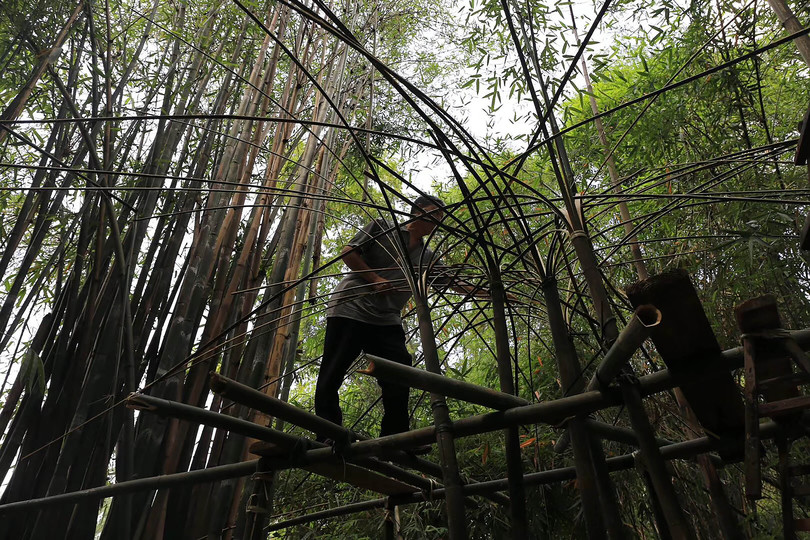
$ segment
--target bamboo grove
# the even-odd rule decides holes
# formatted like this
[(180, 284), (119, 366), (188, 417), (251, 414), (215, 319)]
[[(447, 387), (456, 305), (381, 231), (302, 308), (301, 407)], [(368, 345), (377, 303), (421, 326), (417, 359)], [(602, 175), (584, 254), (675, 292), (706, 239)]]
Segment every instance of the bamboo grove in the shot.
[[(447, 201), (447, 216), (430, 242), (457, 278), (490, 292), (487, 300), (432, 288), (413, 267), (408, 280), (414, 296), (404, 319), (417, 366), (511, 394), (522, 404), (536, 404), (584, 392), (595, 368), (632, 317), (626, 286), (675, 267), (689, 271), (722, 347), (739, 344), (732, 307), (758, 294), (776, 294), (788, 329), (810, 327), (808, 258), (797, 245), (808, 203), (807, 171), (792, 164), (800, 122), (808, 106), (807, 3), (623, 2), (563, 5), (503, 0), (452, 4), (436, 0), (358, 2), (213, 0), (200, 3), (116, 0), (64, 2), (11, 0), (0, 5), (0, 468), (1, 505), (160, 476), (231, 466), (222, 477), (2, 514), (0, 538), (245, 538), (252, 522), (255, 537), (380, 537), (384, 508), (366, 492), (291, 469), (257, 481), (246, 436), (210, 426), (136, 411), (124, 404), (131, 393), (175, 401), (302, 436), (308, 432), (211, 392), (210, 371), (311, 411), (328, 294), (345, 268), (337, 256), (343, 243), (372, 218), (408, 222), (408, 201), (427, 189)], [(680, 442), (703, 436), (678, 389), (645, 399), (646, 418), (629, 418), (623, 405), (572, 418), (563, 426), (531, 424), (455, 438), (452, 430), (438, 430), (431, 459), (447, 500), (400, 507), (400, 533), (408, 538), (593, 536), (646, 537), (657, 535), (649, 481), (633, 469), (608, 475), (606, 465), (629, 450), (617, 441), (588, 442), (593, 424), (652, 425), (658, 436)], [(723, 467), (707, 453), (669, 466), (687, 529), (700, 538), (768, 535), (778, 523), (773, 480), (756, 504), (743, 497), (740, 466)], [(412, 427), (439, 426), (483, 413), (486, 407), (411, 390)], [(380, 421), (374, 380), (353, 374), (341, 399), (352, 429), (374, 438)], [(486, 101), (490, 121), (514, 115), (514, 132), (481, 137), (458, 110), (475, 91)], [(365, 518), (334, 517), (271, 532), (273, 524), (297, 515), (356, 503)], [(593, 461), (596, 479), (566, 477), (524, 487), (519, 477)], [(465, 506), (464, 485), (506, 478), (507, 508), (496, 495)], [(647, 343), (629, 364), (641, 379), (662, 369), (660, 355)], [(431, 160), (438, 170), (430, 187), (411, 174)]]

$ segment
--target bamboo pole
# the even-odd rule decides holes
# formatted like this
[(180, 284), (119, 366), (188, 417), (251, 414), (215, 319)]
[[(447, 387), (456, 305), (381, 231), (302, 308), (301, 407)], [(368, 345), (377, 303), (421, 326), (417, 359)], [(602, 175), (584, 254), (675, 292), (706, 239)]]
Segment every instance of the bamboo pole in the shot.
[(638, 380), (631, 376), (623, 375), (619, 381), (627, 410), (629, 414), (632, 426), (638, 437), (644, 467), (649, 475), (670, 532), (675, 540), (696, 538), (692, 532), (691, 525), (686, 519), (680, 506), (677, 496), (655, 438), (654, 432), (649, 422), (638, 388)]
[(198, 483), (209, 482), (252, 474), (256, 469), (259, 459), (193, 471), (158, 476), (132, 480), (85, 490), (60, 494), (42, 498), (13, 502), (0, 505), (0, 515), (11, 513), (31, 510), (56, 505), (73, 504), (84, 501), (92, 501), (126, 494)]
[(499, 410), (503, 410), (529, 404), (528, 401), (516, 396), (457, 379), (453, 379), (424, 370), (408, 366), (362, 352), (361, 358), (368, 362), (368, 367), (358, 372), (391, 382), (400, 382), (419, 389), (440, 394), (449, 397)]
[[(510, 352), (509, 335), (506, 323), (506, 294), (500, 269), (495, 261), (490, 261), (489, 274), (490, 291), (493, 314), (492, 322), (495, 333), (497, 366), (500, 385), (502, 393), (509, 395), (517, 395), (512, 368), (512, 356)], [(521, 452), (518, 426), (513, 426), (504, 430), (509, 486), (509, 494), (512, 504), (510, 508), (511, 526), (511, 536), (516, 540), (522, 540), (528, 536), (528, 527), (525, 500), (525, 492), (522, 481), (523, 473)]]
[(279, 417), (311, 432), (320, 433), (336, 441), (342, 446), (355, 440), (359, 437), (347, 429), (265, 393), (211, 371), (209, 378), (212, 391), (226, 398), (265, 414), (269, 417)]
[[(594, 468), (592, 464), (590, 436), (583, 422), (585, 417), (573, 414), (569, 424), (573, 447), (578, 489), (583, 509), (588, 537), (593, 539), (605, 537), (605, 530)], [(582, 387), (579, 362), (564, 320), (555, 279), (547, 279), (542, 286), (550, 328), (554, 344), (555, 355), (564, 395), (574, 392), (574, 397), (588, 394), (578, 394), (578, 389)]]
[[(798, 20), (793, 12), (784, 0), (768, 0), (769, 5), (776, 15), (785, 30), (791, 35), (806, 29)], [(801, 56), (805, 63), (810, 67), (810, 36), (805, 35), (797, 36), (794, 41)]]
[[(437, 393), (431, 393), (430, 398), (434, 421), (435, 439), (438, 445), (443, 482), (447, 491), (446, 502), (449, 536), (451, 540), (461, 540), (467, 538), (462, 482), (459, 473), (454, 441), (455, 434), (452, 429), (453, 423), (450, 417), (445, 397)], [(424, 298), (420, 292), (414, 295), (423, 352), (427, 369), (436, 374), (440, 374), (440, 365), (436, 345), (436, 341), (429, 309)]]

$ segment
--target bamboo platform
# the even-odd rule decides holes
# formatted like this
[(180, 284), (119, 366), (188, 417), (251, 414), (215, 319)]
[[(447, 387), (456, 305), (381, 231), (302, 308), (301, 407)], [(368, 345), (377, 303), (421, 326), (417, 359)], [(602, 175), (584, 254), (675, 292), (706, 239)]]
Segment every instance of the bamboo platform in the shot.
[[(357, 488), (371, 491), (389, 496), (412, 494), (420, 490), (416, 487), (358, 466), (337, 459), (332, 461), (301, 466), (302, 469), (339, 482), (345, 482)], [(275, 445), (268, 447), (266, 443), (259, 441), (251, 445), (250, 452), (255, 455), (275, 457), (281, 452), (290, 452), (292, 448), (285, 449)], [(262, 479), (266, 473), (259, 472), (254, 475), (254, 478)]]

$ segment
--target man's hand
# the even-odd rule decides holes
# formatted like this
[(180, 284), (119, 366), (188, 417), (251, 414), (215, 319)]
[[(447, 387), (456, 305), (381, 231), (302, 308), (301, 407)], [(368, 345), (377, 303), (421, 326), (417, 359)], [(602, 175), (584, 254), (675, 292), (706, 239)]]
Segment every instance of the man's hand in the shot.
[(375, 278), (372, 283), (372, 287), (376, 293), (389, 293), (394, 291), (394, 287), (393, 283), (389, 280), (383, 278), (376, 274), (374, 274)]
[(346, 246), (342, 249), (341, 256), (345, 264), (352, 270), (356, 272), (365, 280), (370, 283), (375, 293), (386, 294), (394, 291), (395, 289), (393, 282), (380, 276), (372, 269), (368, 265), (359, 253), (358, 254), (352, 246)]

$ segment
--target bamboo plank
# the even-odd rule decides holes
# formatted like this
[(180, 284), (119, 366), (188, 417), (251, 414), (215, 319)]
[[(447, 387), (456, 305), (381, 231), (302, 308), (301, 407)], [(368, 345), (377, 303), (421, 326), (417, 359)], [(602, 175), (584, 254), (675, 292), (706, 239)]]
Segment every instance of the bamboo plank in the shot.
[(801, 518), (794, 520), (794, 527), (795, 531), (810, 532), (810, 518)]
[(787, 471), (790, 476), (802, 476), (810, 474), (810, 465), (795, 465), (788, 467)]
[[(743, 302), (734, 310), (741, 332), (752, 335), (756, 361), (756, 376), (758, 380), (768, 380), (786, 376), (793, 373), (793, 361), (781, 345), (782, 339), (758, 337), (758, 335), (772, 331), (782, 330), (782, 323), (777, 308), (776, 299), (771, 295), (766, 295)], [(771, 384), (766, 388), (759, 389), (766, 401), (776, 401), (799, 396), (799, 392), (795, 385), (787, 381), (783, 384)]]
[[(701, 303), (687, 273), (682, 270), (658, 275), (636, 283), (627, 289), (627, 294), (634, 308), (647, 303), (654, 305), (662, 312), (662, 322), (651, 329), (651, 338), (673, 377), (676, 379), (699, 422), (707, 434), (721, 439), (741, 437), (744, 427), (744, 412), (739, 390), (729, 372), (725, 371), (703, 376), (686, 382), (690, 375), (704, 371), (707, 367), (721, 363), (721, 350)], [(735, 460), (737, 455), (731, 454), (722, 457)]]
[(791, 398), (774, 402), (764, 403), (759, 404), (759, 412), (760, 416), (775, 417), (806, 409), (810, 406), (810, 396), (801, 396), (799, 397)]

